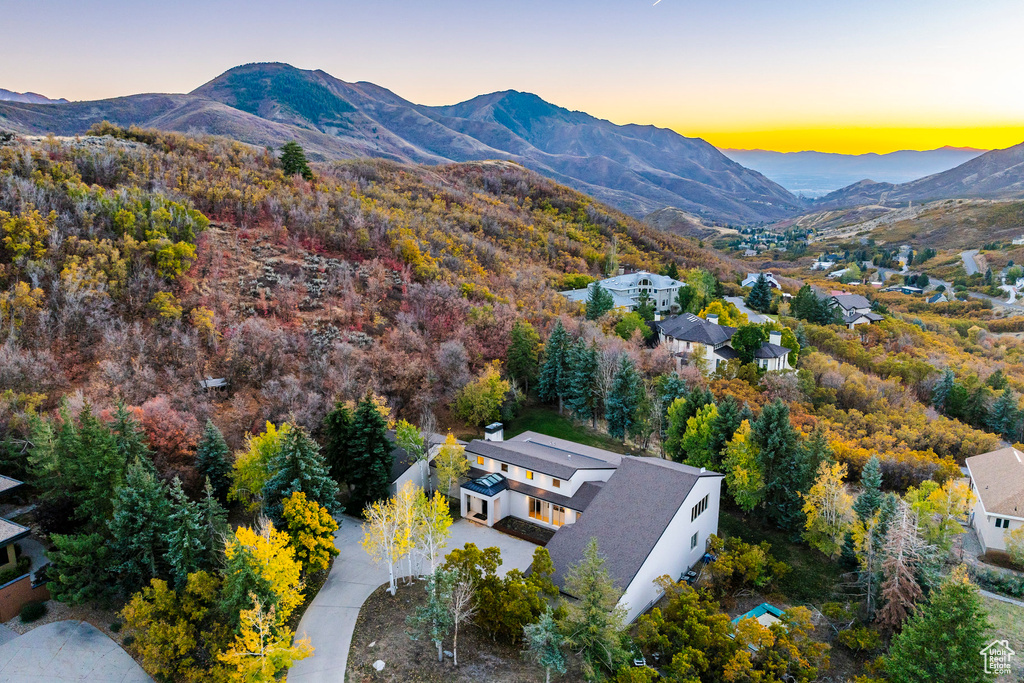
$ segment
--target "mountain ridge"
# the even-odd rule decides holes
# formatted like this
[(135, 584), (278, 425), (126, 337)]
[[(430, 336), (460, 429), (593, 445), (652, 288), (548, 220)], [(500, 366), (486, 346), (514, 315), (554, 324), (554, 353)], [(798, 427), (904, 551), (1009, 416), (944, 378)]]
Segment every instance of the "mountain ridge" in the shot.
[(709, 220), (730, 223), (755, 223), (779, 219), (804, 210), (804, 202), (761, 174), (727, 158), (703, 139), (685, 137), (671, 130), (635, 124), (624, 126), (557, 106), (533, 94), (510, 90), (482, 95), (460, 103), (438, 107), (414, 104), (385, 88), (371, 83), (342, 81), (321, 70), (309, 71), (278, 63), (244, 65), (229, 70), (186, 94), (142, 94), (108, 100), (62, 104), (0, 103), (0, 123), (23, 133), (79, 134), (104, 118), (120, 125), (139, 125), (183, 132), (196, 131), (226, 135), (252, 144), (278, 146), (291, 139), (299, 140), (313, 159), (341, 159), (365, 156), (428, 164), (503, 159), (515, 162), (640, 217), (667, 206), (675, 206)]
[(34, 92), (26, 92), (22, 93), (0, 88), (0, 101), (6, 101), (28, 103), (68, 103), (69, 101), (63, 98), (53, 99)]

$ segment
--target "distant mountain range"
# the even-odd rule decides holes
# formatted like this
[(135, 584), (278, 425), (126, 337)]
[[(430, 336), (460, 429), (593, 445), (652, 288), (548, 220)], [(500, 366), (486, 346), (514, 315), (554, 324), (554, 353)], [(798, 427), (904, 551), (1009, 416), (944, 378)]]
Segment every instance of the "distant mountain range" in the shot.
[(20, 93), (0, 88), (0, 101), (8, 101), (26, 103), (48, 104), (49, 103), (66, 103), (69, 101), (63, 98), (57, 99), (51, 99), (39, 94), (31, 92)]
[(990, 151), (948, 170), (908, 182), (897, 184), (865, 180), (825, 195), (815, 202), (816, 208), (838, 208), (868, 204), (896, 204), (908, 202), (952, 198), (1018, 199), (1024, 196), (1024, 142), (1006, 149)]
[(986, 151), (970, 148), (943, 147), (935, 150), (921, 151), (904, 150), (885, 154), (872, 153), (853, 155), (808, 151), (785, 153), (775, 151), (720, 149), (726, 156), (749, 168), (756, 170), (793, 193), (807, 197), (818, 197), (870, 178), (877, 182), (903, 183), (951, 169), (980, 155)]
[(322, 71), (308, 71), (276, 63), (244, 65), (230, 70), (188, 94), (144, 94), (98, 101), (63, 104), (33, 104), (0, 102), (0, 126), (24, 133), (81, 134), (98, 121), (180, 131), (194, 131), (225, 135), (251, 144), (279, 146), (289, 140), (298, 140), (313, 159), (339, 159), (366, 156), (429, 164), (494, 159), (512, 160), (639, 217), (671, 205), (713, 221), (747, 223), (775, 220), (804, 210), (805, 203), (774, 182), (726, 157), (706, 141), (652, 126), (620, 125), (553, 105), (532, 94), (512, 91), (483, 95), (456, 105), (436, 107), (416, 105), (375, 84), (343, 82)]

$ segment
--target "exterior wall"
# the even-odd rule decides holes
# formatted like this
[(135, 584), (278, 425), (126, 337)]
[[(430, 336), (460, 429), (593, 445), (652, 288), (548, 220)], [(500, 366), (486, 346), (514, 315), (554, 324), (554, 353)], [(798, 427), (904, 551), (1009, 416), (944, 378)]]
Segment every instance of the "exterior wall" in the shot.
[[(978, 495), (972, 479), (971, 485), (972, 491), (976, 497), (976, 503), (971, 516), (971, 523), (984, 550), (1006, 550), (1005, 535), (1024, 525), (1024, 519), (1017, 518), (987, 513), (981, 499)], [(1009, 528), (996, 528), (995, 523), (996, 518), (1009, 520)]]
[(788, 356), (781, 358), (761, 359), (757, 359), (757, 365), (769, 371), (780, 371), (792, 369), (788, 362)]
[[(704, 555), (708, 537), (718, 532), (719, 508), (722, 477), (705, 477), (699, 479), (679, 509), (662, 536), (618, 602), (627, 609), (627, 621), (632, 622), (660, 597), (662, 592), (655, 580), (666, 574), (675, 582)], [(708, 494), (708, 507), (691, 523), (691, 509)], [(697, 546), (691, 549), (690, 544), (693, 533), (698, 533)]]
[[(611, 465), (606, 469), (599, 469), (577, 470), (570, 480), (560, 479), (560, 486), (556, 489), (552, 483), (553, 476), (533, 470), (533, 479), (527, 479), (527, 468), (505, 463), (492, 458), (484, 457), (482, 463), (478, 461), (479, 455), (467, 452), (467, 456), (470, 466), (490, 472), (499, 473), (511, 481), (515, 481), (569, 497), (575, 494), (581, 484), (587, 481), (607, 481), (616, 468)], [(507, 472), (501, 469), (502, 464), (508, 464)]]
[(33, 588), (30, 573), (17, 579), (0, 587), (0, 620), (5, 622), (17, 616), (24, 605), (30, 602), (50, 600), (50, 594), (44, 585)]

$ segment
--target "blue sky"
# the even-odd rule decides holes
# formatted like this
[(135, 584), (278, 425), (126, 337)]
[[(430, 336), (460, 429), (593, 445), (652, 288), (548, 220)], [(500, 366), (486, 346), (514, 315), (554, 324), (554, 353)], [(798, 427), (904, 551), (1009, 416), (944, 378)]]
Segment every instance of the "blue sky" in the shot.
[(266, 0), (162, 3), (76, 0), (0, 1), (6, 29), (0, 48), (0, 87), (74, 99), (90, 99), (152, 91), (186, 92), (238, 63), (281, 60), (304, 68), (320, 68), (343, 80), (370, 80), (420, 104), (448, 104), (487, 92), (511, 88), (534, 92), (554, 103), (620, 122), (654, 123), (725, 146), (860, 151), (934, 147), (943, 145), (1004, 146), (1024, 140), (1024, 88), (1020, 87), (1024, 50), (1024, 2), (1003, 0), (971, 3), (934, 0), (927, 2), (744, 0), (631, 0), (420, 0), (270, 2)]

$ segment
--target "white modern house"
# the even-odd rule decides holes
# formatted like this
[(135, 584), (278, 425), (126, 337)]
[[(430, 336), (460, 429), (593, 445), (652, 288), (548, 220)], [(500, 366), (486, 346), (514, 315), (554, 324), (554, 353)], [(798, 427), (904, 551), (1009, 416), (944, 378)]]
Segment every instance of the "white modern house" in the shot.
[(971, 457), (965, 461), (970, 479), (971, 489), (976, 497), (975, 506), (970, 516), (970, 522), (976, 531), (978, 539), (984, 549), (1006, 550), (1005, 535), (1024, 525), (1024, 454), (1012, 447), (1002, 449)]
[[(708, 371), (713, 373), (721, 364), (740, 357), (729, 343), (737, 328), (718, 324), (718, 316), (710, 313), (705, 320), (688, 312), (655, 323), (660, 343), (668, 347), (677, 359), (677, 365), (689, 364), (701, 357), (706, 362)], [(790, 349), (781, 345), (781, 332), (770, 331), (768, 340), (753, 354), (756, 365), (769, 371), (792, 370), (789, 361)]]
[(632, 622), (662, 595), (655, 579), (667, 575), (676, 581), (703, 557), (708, 537), (717, 532), (722, 475), (659, 458), (626, 456), (529, 431), (504, 441), (500, 424), (488, 426), (484, 440), (471, 441), (465, 449), (471, 468), (468, 481), (460, 487), (462, 517), (490, 526), (509, 515), (557, 531), (546, 546), (555, 566), (555, 583), (565, 590), (564, 574), (582, 558), (584, 549), (593, 537), (607, 562), (606, 567), (623, 593), (620, 601)]
[(885, 318), (881, 315), (873, 312), (871, 303), (866, 297), (856, 294), (837, 294), (830, 297), (828, 304), (830, 308), (839, 308), (844, 323), (852, 331), (857, 325), (877, 323)]
[[(752, 287), (758, 281), (759, 277), (762, 273), (747, 273), (746, 278), (741, 283), (741, 287)], [(772, 273), (768, 272), (763, 273), (769, 285), (772, 289), (781, 290), (781, 285)]]
[(669, 277), (644, 271), (632, 273), (625, 273), (590, 284), (587, 288), (564, 291), (560, 293), (571, 301), (586, 303), (589, 297), (591, 289), (597, 284), (612, 294), (616, 308), (632, 311), (638, 306), (641, 294), (648, 294), (658, 313), (666, 313), (679, 308), (676, 304), (676, 297), (680, 289), (687, 284)]

